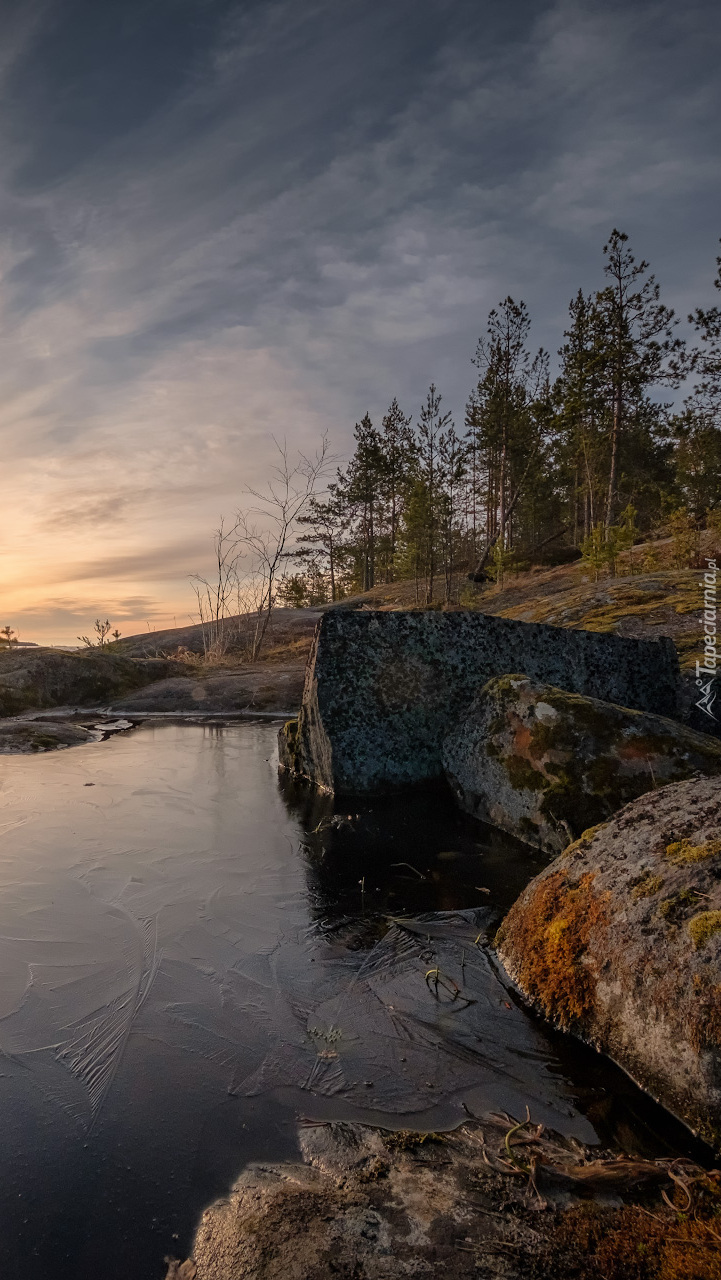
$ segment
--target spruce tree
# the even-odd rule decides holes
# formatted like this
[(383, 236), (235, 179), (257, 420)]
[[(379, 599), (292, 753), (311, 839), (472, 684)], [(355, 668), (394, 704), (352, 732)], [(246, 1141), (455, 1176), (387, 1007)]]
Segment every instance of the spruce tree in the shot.
[(569, 306), (570, 324), (564, 335), (566, 341), (559, 350), (561, 368), (553, 389), (557, 443), (556, 462), (557, 478), (565, 492), (567, 503), (567, 519), (572, 531), (573, 546), (587, 539), (603, 508), (606, 447), (608, 429), (607, 406), (603, 392), (602, 363), (603, 350), (601, 317), (592, 297), (579, 290)]
[(299, 548), (294, 557), (308, 564), (308, 571), (320, 562), (320, 571), (328, 574), (331, 601), (335, 602), (341, 596), (339, 571), (345, 559), (343, 537), (349, 525), (345, 502), (338, 485), (333, 484), (328, 487), (328, 497), (324, 501), (314, 497), (310, 501), (306, 515), (299, 518), (298, 525), (311, 529), (299, 537)]

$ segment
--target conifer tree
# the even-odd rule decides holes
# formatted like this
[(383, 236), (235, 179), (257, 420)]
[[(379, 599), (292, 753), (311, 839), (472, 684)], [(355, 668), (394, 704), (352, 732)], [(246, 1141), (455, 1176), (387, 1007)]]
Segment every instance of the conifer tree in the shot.
[(606, 531), (613, 525), (618, 495), (619, 462), (634, 423), (645, 416), (647, 428), (653, 417), (648, 401), (648, 390), (659, 385), (678, 385), (683, 342), (672, 335), (676, 323), (673, 311), (660, 302), (660, 288), (653, 275), (647, 276), (648, 262), (636, 262), (628, 246), (628, 236), (615, 228), (603, 250), (606, 257), (604, 269), (610, 283), (596, 294), (595, 307), (600, 325), (602, 348), (599, 360), (602, 387), (610, 417), (608, 480), (604, 519)]
[(298, 525), (311, 529), (298, 538), (299, 546), (295, 559), (304, 560), (309, 566), (315, 566), (316, 575), (326, 571), (328, 575), (331, 601), (335, 602), (341, 596), (339, 572), (345, 558), (343, 538), (348, 526), (348, 520), (344, 498), (336, 484), (328, 486), (328, 497), (323, 501), (315, 496), (309, 501), (307, 513), (299, 518)]
[(370, 417), (367, 412), (360, 423), (356, 424), (354, 435), (356, 443), (355, 451), (345, 474), (339, 472), (338, 483), (347, 510), (357, 521), (357, 555), (359, 563), (361, 590), (366, 591), (375, 586), (377, 540), (382, 513), (382, 502), (385, 477), (385, 462), (380, 434), (372, 424)]
[(402, 515), (403, 501), (409, 490), (415, 463), (415, 450), (413, 434), (410, 428), (412, 419), (403, 414), (395, 396), (382, 420), (380, 442), (382, 458), (382, 480), (386, 511), (385, 558), (385, 578), (389, 583), (394, 577), (399, 529)]
[[(691, 395), (686, 399), (683, 411), (672, 420), (676, 444), (675, 458), (676, 478), (681, 498), (697, 518), (721, 508), (721, 307), (716, 305), (706, 309), (698, 308), (687, 318), (700, 337), (700, 344), (692, 352), (688, 365), (698, 379)], [(721, 257), (717, 257), (714, 287), (721, 291)]]
[(446, 603), (451, 601), (453, 578), (462, 536), (462, 485), (466, 473), (467, 457), (467, 445), (459, 436), (452, 421), (448, 421), (447, 427), (439, 436), (440, 488), (441, 493), (440, 518)]
[(479, 468), (485, 499), (485, 550), (475, 568), (475, 576), (482, 576), (486, 560), (497, 541), (505, 551), (509, 534), (509, 524), (530, 471), (529, 464), (538, 450), (538, 423), (532, 411), (533, 401), (547, 379), (547, 356), (541, 349), (532, 359), (527, 344), (531, 324), (526, 304), (508, 297), (489, 314), (486, 335), (480, 339), (473, 362), (479, 371), (478, 381), (467, 407), (466, 420), (469, 430), (469, 448), (482, 460)]
[[(701, 339), (701, 346), (694, 351), (690, 366), (699, 376), (699, 381), (689, 402), (706, 423), (721, 429), (721, 306), (716, 305), (706, 309), (698, 308), (689, 318)], [(713, 287), (721, 291), (721, 256), (716, 258), (717, 272)]]
[(427, 581), (426, 602), (433, 603), (434, 586), (438, 565), (438, 542), (441, 519), (442, 473), (441, 441), (444, 433), (451, 425), (452, 419), (450, 411), (441, 414), (440, 407), (442, 398), (435, 385), (431, 383), (418, 423), (417, 459), (418, 463), (418, 479), (425, 495), (425, 520), (423, 557)]
[(553, 390), (557, 444), (556, 462), (560, 481), (566, 491), (568, 502), (567, 514), (574, 546), (587, 539), (602, 510), (606, 454), (607, 419), (601, 372), (603, 350), (601, 317), (592, 297), (579, 290), (569, 306), (570, 324), (564, 335), (566, 341), (559, 350), (561, 368)]

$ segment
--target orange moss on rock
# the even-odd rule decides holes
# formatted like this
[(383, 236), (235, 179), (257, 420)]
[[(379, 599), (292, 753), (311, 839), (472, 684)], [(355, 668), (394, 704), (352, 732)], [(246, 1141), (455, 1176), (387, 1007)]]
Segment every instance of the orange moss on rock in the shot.
[(721, 1280), (721, 1240), (718, 1229), (721, 1224), (715, 1203), (696, 1212), (693, 1218), (678, 1212), (677, 1216), (652, 1214), (634, 1205), (609, 1210), (585, 1205), (571, 1208), (563, 1213), (549, 1241), (542, 1250), (530, 1274), (562, 1280), (706, 1280)]
[(586, 954), (592, 932), (607, 922), (606, 897), (599, 897), (593, 890), (594, 873), (587, 873), (575, 884), (570, 883), (566, 873), (560, 870), (553, 872), (539, 882), (529, 897), (515, 903), (498, 932), (497, 943), (503, 959), (508, 961), (522, 990), (538, 1005), (545, 1015), (567, 1030), (592, 1012), (595, 1002), (596, 976)]

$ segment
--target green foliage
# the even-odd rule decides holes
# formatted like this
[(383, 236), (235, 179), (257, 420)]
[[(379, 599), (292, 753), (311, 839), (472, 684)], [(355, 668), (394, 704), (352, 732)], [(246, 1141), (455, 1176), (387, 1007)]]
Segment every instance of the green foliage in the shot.
[(636, 523), (636, 509), (630, 503), (620, 515), (618, 524), (606, 528), (600, 523), (596, 524), (581, 545), (582, 561), (591, 568), (597, 581), (602, 571), (606, 570), (615, 575), (619, 554), (629, 552), (629, 562), (627, 566), (632, 573), (636, 566), (632, 558), (632, 549), (639, 533)]
[(515, 553), (511, 550), (504, 550), (499, 540), (494, 547), (492, 558), (492, 574), (496, 583), (499, 588), (503, 587), (505, 575), (509, 569), (513, 567), (516, 559)]
[(327, 577), (319, 568), (317, 564), (311, 564), (305, 572), (284, 576), (279, 583), (276, 593), (276, 600), (280, 606), (288, 608), (310, 608), (329, 603), (329, 585)]
[(608, 551), (605, 530), (602, 524), (596, 523), (588, 535), (581, 544), (582, 562), (592, 569), (596, 582), (602, 570), (608, 566)]
[(721, 425), (711, 419), (709, 415), (700, 413), (697, 407), (687, 406), (684, 411), (673, 420), (672, 427), (675, 443), (676, 482), (686, 508), (698, 519), (707, 511), (721, 510)]
[[(634, 546), (666, 516), (672, 523), (676, 563), (681, 567), (698, 561), (700, 522), (717, 520), (721, 505), (721, 308), (698, 309), (690, 318), (700, 342), (689, 355), (676, 333), (677, 319), (661, 300), (660, 289), (645, 261), (636, 262), (624, 233), (614, 229), (604, 249), (605, 286), (572, 298), (556, 382), (550, 384), (547, 353), (530, 348), (530, 317), (525, 303), (508, 297), (491, 311), (475, 353), (476, 382), (466, 405), (464, 434), (460, 436), (433, 383), (414, 426), (394, 398), (378, 429), (367, 413), (356, 426), (353, 456), (322, 497), (314, 498), (301, 522), (304, 530), (293, 553), (303, 572), (288, 579), (289, 599), (336, 599), (402, 578), (415, 580), (418, 605), (467, 599), (457, 585), (459, 571), (469, 571), (477, 583), (493, 577), (500, 586), (509, 568), (540, 562), (548, 544), (561, 551), (580, 547), (584, 564), (598, 576), (655, 567), (653, 552), (634, 554)], [(675, 387), (690, 373), (699, 379), (682, 412), (673, 416), (658, 396), (664, 387)]]
[(686, 508), (681, 507), (671, 513), (669, 522), (672, 538), (674, 562), (678, 569), (694, 567), (698, 564), (700, 531), (698, 523)]

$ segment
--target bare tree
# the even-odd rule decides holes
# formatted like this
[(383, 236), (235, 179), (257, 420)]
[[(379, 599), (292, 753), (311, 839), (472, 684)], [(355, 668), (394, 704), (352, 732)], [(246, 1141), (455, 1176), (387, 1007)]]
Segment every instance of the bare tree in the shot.
[(282, 575), (285, 564), (295, 548), (293, 544), (298, 522), (316, 494), (319, 484), (335, 460), (329, 454), (328, 438), (324, 435), (313, 456), (299, 453), (296, 463), (290, 461), (287, 444), (274, 439), (279, 459), (273, 468), (270, 481), (263, 490), (248, 489), (248, 494), (257, 504), (237, 513), (234, 534), (237, 540), (238, 560), (245, 559), (249, 566), (248, 580), (252, 585), (256, 597), (252, 628), (248, 640), (249, 657), (254, 662), (261, 650), (271, 618), (278, 580)]
[(238, 596), (238, 567), (239, 545), (235, 527), (227, 528), (223, 516), (213, 536), (215, 568), (211, 579), (196, 574), (192, 576), (191, 583), (197, 599), (197, 612), (201, 626), (204, 656), (209, 660), (217, 660), (226, 654), (232, 639), (231, 606)]
[(286, 562), (296, 549), (294, 541), (298, 523), (316, 494), (321, 480), (335, 460), (329, 455), (328, 438), (324, 435), (315, 453), (309, 456), (299, 453), (295, 462), (290, 459), (287, 444), (274, 440), (279, 459), (264, 490), (246, 489), (253, 504), (237, 512), (232, 526), (227, 527), (223, 517), (214, 534), (215, 569), (210, 579), (196, 573), (191, 579), (197, 602), (197, 615), (201, 623), (205, 658), (212, 660), (222, 657), (230, 647), (242, 648), (252, 662), (257, 658), (266, 636), (276, 595), (276, 585), (282, 576)]

